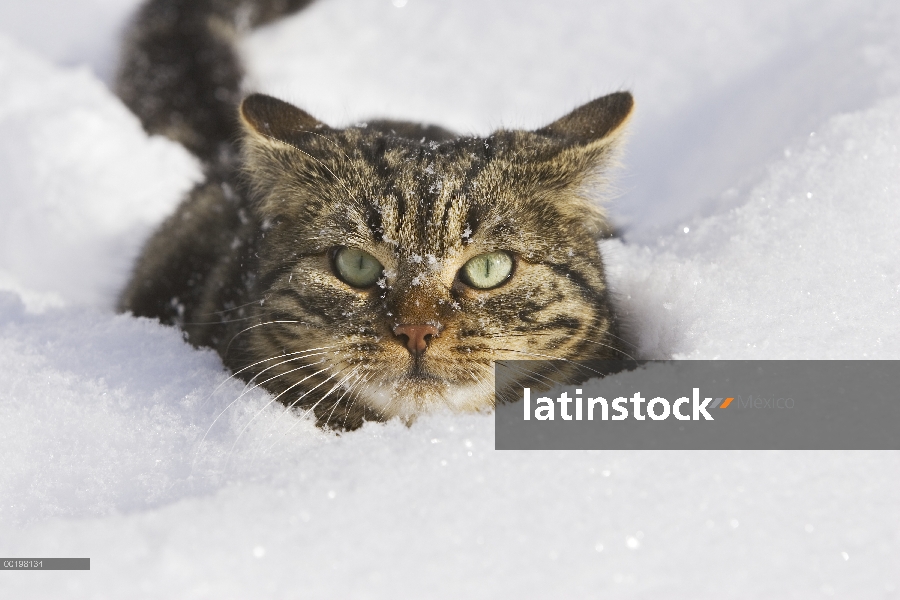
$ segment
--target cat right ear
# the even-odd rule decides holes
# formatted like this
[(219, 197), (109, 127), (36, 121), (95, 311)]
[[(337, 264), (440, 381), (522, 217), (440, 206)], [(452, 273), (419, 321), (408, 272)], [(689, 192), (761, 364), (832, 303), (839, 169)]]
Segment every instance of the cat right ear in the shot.
[(546, 143), (537, 143), (532, 139), (525, 138), (527, 146), (518, 148), (518, 154), (528, 157), (529, 148), (533, 153), (530, 159), (544, 168), (538, 180), (543, 183), (549, 182), (558, 190), (564, 190), (569, 193), (556, 194), (553, 201), (556, 211), (571, 223), (586, 228), (591, 234), (599, 237), (608, 235), (610, 229), (601, 207), (596, 202), (596, 192), (589, 191), (605, 181), (604, 172), (615, 159), (616, 151), (634, 106), (634, 101), (630, 92), (616, 92), (589, 102), (550, 124), (533, 132)]
[(243, 100), (240, 106), (240, 115), (245, 131), (255, 137), (262, 138), (270, 142), (275, 141), (290, 145), (296, 146), (304, 134), (317, 131), (329, 130), (330, 128), (301, 109), (273, 97), (262, 94), (252, 94)]
[(569, 146), (584, 147), (609, 144), (620, 136), (633, 110), (634, 100), (630, 92), (622, 91), (601, 97), (581, 106), (549, 125), (535, 131), (538, 134), (552, 136)]

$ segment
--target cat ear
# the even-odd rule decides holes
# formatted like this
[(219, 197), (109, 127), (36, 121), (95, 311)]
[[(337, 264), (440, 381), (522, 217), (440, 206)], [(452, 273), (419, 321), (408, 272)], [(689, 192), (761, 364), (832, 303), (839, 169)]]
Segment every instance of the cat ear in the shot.
[(631, 93), (622, 91), (598, 98), (576, 109), (554, 122), (534, 132), (555, 138), (566, 146), (587, 147), (607, 144), (620, 136), (629, 117), (633, 112), (634, 101)]
[(295, 145), (304, 133), (320, 130), (328, 130), (329, 128), (306, 112), (288, 103), (263, 94), (252, 94), (243, 100), (240, 107), (240, 115), (245, 131), (252, 136), (257, 136), (269, 141), (279, 141), (289, 145)]
[(590, 234), (598, 238), (610, 236), (612, 231), (597, 196), (604, 188), (606, 170), (615, 160), (615, 153), (634, 105), (632, 95), (627, 92), (617, 92), (591, 101), (552, 123), (533, 132), (545, 142), (533, 145), (536, 152), (533, 160), (540, 168), (540, 180), (551, 183), (557, 193), (551, 195), (554, 207), (563, 218), (578, 227), (585, 227)]

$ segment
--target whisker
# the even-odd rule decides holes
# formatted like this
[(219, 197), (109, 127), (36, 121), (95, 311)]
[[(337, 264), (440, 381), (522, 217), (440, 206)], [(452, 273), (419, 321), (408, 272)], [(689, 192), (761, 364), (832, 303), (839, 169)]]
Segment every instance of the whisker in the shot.
[(240, 335), (252, 329), (266, 325), (277, 324), (300, 323), (300, 321), (292, 320), (278, 320), (274, 321), (259, 323), (244, 329), (234, 335), (227, 345), (225, 351), (222, 353), (223, 357), (227, 355), (231, 345), (236, 338)]
[[(358, 375), (356, 380), (350, 385), (340, 397), (336, 399), (334, 403), (331, 411), (326, 422), (330, 423), (333, 417), (334, 412), (339, 405), (342, 400), (349, 394), (361, 379), (362, 375)], [(355, 372), (359, 371), (360, 367), (355, 368)]]
[[(305, 418), (322, 402), (335, 390), (339, 388), (343, 383), (358, 371), (360, 367), (355, 367), (349, 374), (339, 381), (323, 396), (318, 400), (297, 419), (282, 435), (278, 440), (264, 451), (264, 453), (269, 453), (287, 434), (292, 429)], [(303, 396), (300, 397), (291, 407), (301, 400)], [(330, 379), (338, 375), (340, 372), (333, 374)], [(278, 417), (280, 418), (284, 413)]]
[[(348, 416), (349, 418), (349, 413), (353, 406), (357, 398), (351, 396), (346, 404), (346, 410), (344, 411), (344, 415), (342, 423), (345, 428), (346, 426)], [(364, 375), (361, 381), (361, 386), (365, 386), (374, 376), (374, 373), (371, 373), (366, 376)], [(360, 383), (359, 379), (357, 383)], [(354, 386), (357, 384), (355, 382)]]
[[(521, 338), (532, 338), (542, 336), (560, 335), (552, 332), (499, 332), (492, 334), (485, 334), (480, 337), (484, 338), (497, 339), (518, 337)], [(581, 336), (567, 336), (571, 339), (578, 340), (608, 348), (618, 353), (631, 360), (637, 360), (636, 358), (622, 349), (612, 345)], [(616, 338), (622, 340), (617, 336), (611, 336)], [(634, 344), (628, 344), (634, 347)]]
[(619, 353), (628, 359), (633, 360), (637, 360), (635, 357), (621, 349), (614, 346), (593, 340), (588, 338), (578, 337), (579, 340), (611, 349)]
[(518, 375), (524, 375), (535, 381), (551, 386), (560, 382), (554, 379), (550, 378), (546, 375), (537, 371), (525, 368), (520, 368), (516, 367), (514, 372)]
[(315, 372), (295, 383), (274, 397), (259, 410), (244, 426), (240, 431), (230, 449), (223, 469), (227, 470), (227, 466), (231, 456), (238, 442), (243, 434), (254, 420), (260, 416), (269, 406), (278, 401), (279, 398), (292, 389), (300, 385), (309, 379), (330, 370), (332, 366), (326, 366), (326, 368)]
[(229, 381), (248, 369), (269, 361), (274, 360), (288, 356), (321, 350), (325, 350), (336, 347), (334, 346), (328, 346), (326, 347), (315, 348), (276, 356), (261, 360), (246, 366), (234, 372), (227, 378), (220, 383), (204, 400), (201, 404), (202, 406), (224, 385)]
[[(313, 406), (306, 410), (302, 416), (302, 419), (306, 417), (323, 401), (336, 389), (337, 389), (351, 376), (361, 368), (358, 366), (352, 369), (351, 373), (338, 382), (323, 396), (313, 404)], [(343, 369), (334, 374), (336, 376), (343, 372)], [(345, 370), (348, 367), (344, 367)]]
[[(201, 439), (192, 462), (192, 472), (207, 437), (212, 429), (220, 418), (247, 393), (266, 383), (283, 375), (311, 366), (324, 362), (324, 358), (318, 363), (314, 363), (290, 370), (277, 376), (271, 378), (260, 384), (248, 389), (249, 381), (245, 386), (241, 394), (220, 411), (209, 426)], [(307, 358), (306, 354), (311, 351), (303, 351), (291, 354), (304, 354), (304, 356), (298, 356), (272, 366), (276, 366), (304, 358)], [(281, 356), (257, 362), (240, 370), (242, 371), (261, 363), (266, 362), (275, 358), (281, 358)], [(228, 381), (237, 375), (238, 371), (220, 384), (216, 389), (217, 390)], [(215, 391), (206, 398), (208, 399), (215, 393)], [(257, 374), (250, 381), (256, 378)]]
[[(290, 404), (286, 408), (275, 420), (267, 432), (286, 414), (298, 404), (305, 397), (338, 375), (342, 371), (339, 371), (328, 376), (327, 378), (304, 393)], [(277, 395), (273, 400), (273, 402), (292, 389), (312, 377), (333, 369), (334, 365), (329, 365), (324, 369), (310, 375), (299, 382), (294, 384)], [(304, 417), (308, 414), (308, 411), (301, 416)]]
[[(563, 362), (574, 365), (578, 369), (585, 369), (599, 375), (603, 374), (587, 366), (580, 362), (560, 357), (549, 355), (508, 348), (498, 348), (497, 350), (519, 353), (528, 356), (534, 356), (546, 360)], [(554, 382), (558, 384), (563, 382)]]
[[(260, 439), (263, 440), (274, 427), (275, 425), (282, 416), (288, 411), (286, 410), (278, 416), (275, 420), (263, 434)], [(253, 456), (251, 460), (251, 466), (254, 461), (255, 461), (256, 457), (259, 453), (259, 447), (261, 446), (262, 442), (261, 440), (257, 445), (257, 449), (254, 452)], [(287, 431), (291, 431), (289, 430), (294, 426), (292, 425), (293, 426), (289, 427)], [(266, 453), (272, 448), (270, 448), (263, 453)], [(304, 417), (299, 417), (300, 421)], [(340, 382), (337, 384), (340, 385)], [(327, 393), (325, 397), (327, 397)], [(337, 372), (340, 373), (341, 371)], [(332, 390), (334, 389), (333, 387)], [(286, 431), (285, 434), (287, 433)], [(276, 444), (277, 446), (277, 441)]]
[[(221, 319), (213, 321), (187, 321), (180, 323), (183, 325), (214, 325), (231, 323), (258, 318), (263, 314), (274, 312), (270, 309), (264, 308), (255, 314), (231, 319)], [(259, 306), (262, 299), (258, 299), (230, 308), (214, 311), (200, 313), (196, 316), (206, 316), (221, 315), (250, 306)], [(285, 260), (280, 264), (294, 264), (296, 260)]]
[(620, 336), (608, 332), (605, 334), (629, 346), (630, 346), (636, 350), (638, 348), (636, 344)]
[[(303, 365), (299, 367), (285, 371), (269, 378), (262, 382), (258, 383), (242, 392), (240, 396), (235, 400), (237, 401), (246, 394), (256, 389), (265, 384), (295, 372), (312, 366), (316, 366), (324, 363), (325, 359), (324, 358), (319, 361)], [(287, 362), (292, 362), (307, 357), (296, 357)]]
[(221, 325), (259, 318), (260, 315), (252, 315), (248, 316), (231, 319), (223, 319), (212, 321), (186, 321), (180, 322), (181, 326), (192, 325)]
[(248, 390), (247, 389), (255, 380), (268, 370), (275, 368), (281, 365), (296, 361), (301, 359), (324, 354), (328, 352), (313, 352), (313, 350), (308, 351), (303, 351), (303, 356), (297, 356), (269, 366), (255, 374), (253, 376), (245, 385), (244, 392), (242, 392), (241, 397), (247, 391), (251, 391), (281, 376), (295, 371), (302, 367), (290, 370), (255, 384)]

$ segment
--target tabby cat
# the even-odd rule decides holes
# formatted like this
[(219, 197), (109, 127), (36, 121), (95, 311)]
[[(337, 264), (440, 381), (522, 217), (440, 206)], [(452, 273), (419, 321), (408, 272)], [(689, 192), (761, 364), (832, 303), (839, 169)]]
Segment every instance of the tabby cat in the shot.
[(475, 412), (494, 407), (494, 360), (619, 358), (624, 355), (596, 240), (610, 233), (604, 215), (588, 198), (602, 182), (634, 103), (627, 91), (600, 97), (537, 131), (499, 130), (486, 137), (459, 136), (438, 126), (381, 120), (343, 128), (330, 127), (297, 107), (263, 94), (241, 97), (242, 70), (233, 45), (237, 33), (303, 7), (310, 0), (152, 0), (141, 9), (126, 39), (117, 92), (150, 131), (177, 139), (202, 160), (207, 176), (147, 243), (120, 300), (120, 310), (181, 326), (191, 344), (215, 348), (232, 372), (269, 390), (281, 403), (310, 412), (323, 427), (356, 428), (365, 420), (406, 419), (440, 408)]

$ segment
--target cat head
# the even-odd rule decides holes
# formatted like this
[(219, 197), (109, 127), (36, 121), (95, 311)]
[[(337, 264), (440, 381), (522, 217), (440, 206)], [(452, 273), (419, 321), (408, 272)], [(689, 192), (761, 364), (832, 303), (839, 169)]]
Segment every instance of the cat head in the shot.
[(364, 417), (411, 419), (421, 413), (443, 408), (468, 411), (488, 409), (494, 405), (494, 360), (618, 358), (621, 354), (597, 241), (610, 231), (601, 209), (592, 200), (613, 158), (634, 103), (629, 92), (619, 92), (595, 100), (536, 131), (500, 130), (486, 137), (458, 137), (440, 128), (382, 121), (339, 129), (328, 127), (297, 107), (267, 96), (251, 95), (241, 104), (246, 172), (259, 222), (257, 289), (261, 324), (247, 334), (254, 356), (285, 357), (270, 387), (285, 403), (313, 409), (321, 422), (354, 427)]

